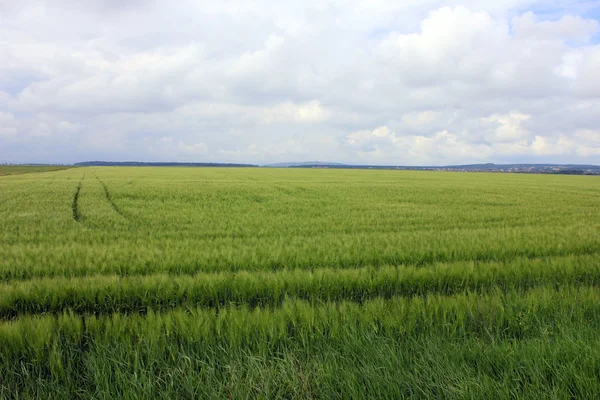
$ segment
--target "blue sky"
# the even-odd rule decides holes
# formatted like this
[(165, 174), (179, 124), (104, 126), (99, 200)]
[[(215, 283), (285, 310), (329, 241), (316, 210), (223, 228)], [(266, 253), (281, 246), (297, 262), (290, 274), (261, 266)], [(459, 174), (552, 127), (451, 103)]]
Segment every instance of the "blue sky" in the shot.
[(265, 0), (195, 1), (165, 2), (101, 0), (81, 2), (75, 0), (0, 2), (0, 162), (35, 162), (68, 163), (89, 160), (120, 160), (266, 163), (311, 160), (373, 164), (427, 165), (490, 162), (600, 163), (600, 1), (466, 0), (346, 0), (269, 2)]

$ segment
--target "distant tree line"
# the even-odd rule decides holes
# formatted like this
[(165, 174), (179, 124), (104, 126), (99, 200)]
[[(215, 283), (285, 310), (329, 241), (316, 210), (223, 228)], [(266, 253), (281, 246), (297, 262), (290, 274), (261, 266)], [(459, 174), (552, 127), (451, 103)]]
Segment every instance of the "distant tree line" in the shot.
[(74, 164), (76, 166), (146, 166), (169, 167), (257, 167), (257, 165), (249, 164), (221, 163), (193, 163), (171, 162), (118, 162), (96, 161), (91, 161), (87, 162), (82, 162)]

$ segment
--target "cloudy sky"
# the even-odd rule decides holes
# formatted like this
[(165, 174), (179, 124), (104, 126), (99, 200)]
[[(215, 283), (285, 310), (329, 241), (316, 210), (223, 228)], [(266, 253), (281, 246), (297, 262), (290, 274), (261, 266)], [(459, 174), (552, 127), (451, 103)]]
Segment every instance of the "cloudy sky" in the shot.
[(46, 162), (67, 163), (89, 160), (192, 161), (264, 163), (315, 160), (377, 164), (422, 165), (483, 162), (517, 162), (600, 163), (600, 0), (535, 1), (531, 0), (308, 0), (269, 1), (263, 0), (168, 1), (74, 0), (30, 1), (0, 0), (0, 162)]

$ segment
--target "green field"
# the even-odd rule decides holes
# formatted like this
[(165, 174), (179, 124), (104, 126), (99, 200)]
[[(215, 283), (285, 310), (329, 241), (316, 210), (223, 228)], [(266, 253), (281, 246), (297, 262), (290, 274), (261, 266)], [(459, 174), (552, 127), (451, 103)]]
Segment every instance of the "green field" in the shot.
[(32, 173), (46, 172), (57, 171), (72, 168), (72, 167), (63, 166), (43, 165), (0, 165), (0, 176), (6, 175), (10, 175)]
[(599, 177), (540, 175), (319, 169), (115, 167), (90, 167), (0, 177), (0, 398), (458, 398), (596, 398), (600, 396), (600, 181)]

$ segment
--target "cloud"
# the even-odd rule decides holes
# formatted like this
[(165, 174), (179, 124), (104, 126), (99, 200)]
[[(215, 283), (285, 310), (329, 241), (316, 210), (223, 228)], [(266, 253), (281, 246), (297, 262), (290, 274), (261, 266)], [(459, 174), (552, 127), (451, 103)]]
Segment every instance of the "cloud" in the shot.
[(263, 111), (264, 118), (264, 122), (269, 123), (280, 122), (289, 122), (308, 123), (321, 122), (327, 120), (331, 113), (322, 107), (319, 101), (312, 101), (300, 104), (286, 103), (273, 107), (271, 107)]
[(0, 137), (16, 136), (18, 130), (14, 123), (15, 119), (13, 113), (0, 112)]
[(208, 152), (208, 146), (204, 143), (197, 143), (189, 144), (182, 141), (176, 141), (171, 137), (162, 137), (149, 147), (150, 150), (157, 155), (161, 160), (170, 157), (179, 157), (188, 161), (193, 160), (197, 157), (206, 155)]
[(554, 69), (556, 73), (567, 80), (571, 90), (575, 94), (582, 97), (587, 97), (597, 99), (600, 97), (600, 84), (599, 80), (595, 78), (600, 67), (600, 45), (596, 45), (572, 50), (563, 55), (561, 64)]
[(469, 133), (455, 133), (444, 130), (436, 132), (430, 136), (410, 134), (398, 134), (385, 125), (371, 130), (364, 130), (351, 133), (346, 138), (346, 145), (355, 151), (355, 156), (362, 160), (372, 156), (392, 155), (395, 164), (413, 164), (418, 160), (422, 163), (447, 164), (481, 162), (494, 157), (506, 157), (527, 155), (536, 157), (555, 156), (575, 156), (588, 157), (600, 154), (600, 131), (578, 131), (571, 137), (561, 135), (557, 137), (536, 135), (532, 137), (530, 133), (521, 127), (521, 122), (529, 119), (528, 115), (513, 112), (506, 115), (494, 115), (482, 119), (483, 123), (496, 125), (493, 131), (494, 140), (478, 143), (471, 138)]
[(480, 80), (496, 66), (499, 60), (497, 56), (489, 52), (489, 48), (504, 49), (510, 44), (509, 27), (500, 21), (495, 20), (486, 12), (475, 12), (462, 7), (453, 8), (444, 7), (429, 13), (421, 24), (420, 32), (408, 34), (392, 33), (379, 45), (378, 54), (384, 62), (395, 69), (400, 80), (408, 86), (426, 86), (442, 84), (452, 79), (467, 80)]
[(561, 41), (588, 42), (592, 35), (600, 31), (600, 24), (595, 20), (582, 18), (578, 16), (569, 15), (565, 15), (556, 21), (542, 21), (532, 12), (530, 11), (518, 17), (513, 18), (512, 23), (513, 31), (516, 38), (529, 38), (537, 40), (556, 40)]
[(404, 114), (401, 119), (403, 123), (409, 126), (417, 128), (429, 126), (439, 120), (440, 114), (439, 112), (431, 111), (426, 111), (416, 112)]
[(531, 144), (531, 147), (535, 155), (556, 155), (563, 154), (571, 152), (574, 145), (572, 141), (567, 138), (561, 136), (558, 140), (554, 141), (554, 142), (548, 139), (541, 136), (536, 136), (534, 140)]
[(355, 132), (348, 135), (347, 140), (347, 145), (355, 150), (358, 157), (362, 159), (369, 153), (380, 155), (387, 153), (393, 154), (394, 164), (414, 164), (417, 160), (427, 163), (452, 163), (465, 161), (469, 162), (484, 159), (490, 156), (491, 150), (486, 146), (471, 144), (459, 135), (444, 130), (437, 132), (430, 136), (418, 135), (404, 135), (395, 133), (386, 126), (380, 126), (370, 131), (366, 130)]
[(523, 128), (522, 124), (531, 118), (531, 115), (527, 115), (514, 111), (508, 114), (502, 115), (495, 114), (481, 119), (487, 126), (492, 126), (492, 130), (485, 138), (491, 143), (501, 143), (525, 140), (530, 136), (530, 132)]
[(185, 155), (205, 155), (208, 151), (208, 146), (204, 143), (187, 144), (181, 141), (177, 143), (177, 148), (179, 152)]
[(319, 159), (344, 162), (426, 164), (528, 161), (600, 163), (598, 128), (600, 124), (600, 65), (599, 22), (588, 14), (589, 2), (575, 0), (551, 5), (532, 0), (403, 1), (329, 0), (325, 2), (212, 1), (202, 2), (183, 0), (175, 7), (166, 2), (96, 0), (87, 2), (27, 0), (0, 4), (0, 161), (74, 162), (89, 159), (266, 162)]

